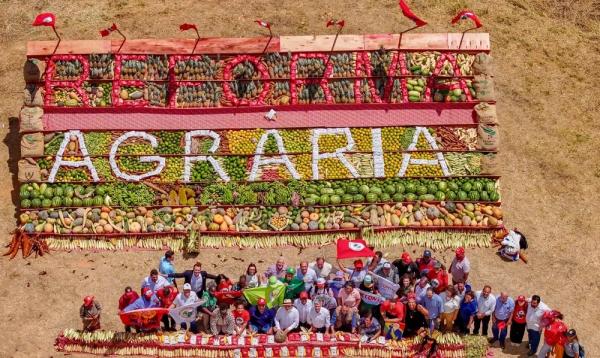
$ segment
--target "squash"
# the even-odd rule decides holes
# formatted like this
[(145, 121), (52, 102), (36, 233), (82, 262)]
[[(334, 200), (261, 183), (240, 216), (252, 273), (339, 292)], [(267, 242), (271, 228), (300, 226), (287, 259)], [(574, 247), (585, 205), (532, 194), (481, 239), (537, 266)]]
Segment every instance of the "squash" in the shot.
[(219, 214), (215, 214), (213, 217), (213, 222), (219, 225), (220, 225), (224, 222), (224, 218), (223, 215)]
[(317, 221), (319, 218), (319, 214), (317, 213), (310, 213), (309, 218), (310, 221)]
[(220, 225), (220, 231), (224, 232), (229, 231), (229, 226), (226, 222), (222, 222)]

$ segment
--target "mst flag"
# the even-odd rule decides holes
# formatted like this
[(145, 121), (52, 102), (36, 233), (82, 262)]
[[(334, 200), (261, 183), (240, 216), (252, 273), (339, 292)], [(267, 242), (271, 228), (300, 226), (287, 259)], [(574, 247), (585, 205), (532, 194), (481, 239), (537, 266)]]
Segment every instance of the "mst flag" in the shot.
[(56, 18), (54, 14), (52, 13), (42, 13), (37, 16), (32, 24), (32, 26), (47, 26), (54, 27), (55, 25)]
[(363, 257), (370, 257), (374, 256), (374, 252), (368, 248), (365, 241), (360, 239), (353, 240), (343, 239), (337, 239), (337, 258), (340, 259), (352, 258)]
[(477, 29), (483, 26), (482, 22), (480, 20), (475, 13), (469, 10), (463, 10), (460, 12), (452, 19), (451, 24), (454, 25), (460, 21), (461, 20), (471, 19)]
[(105, 37), (109, 35), (114, 31), (115, 31), (118, 29), (116, 24), (114, 22), (111, 27), (104, 29), (100, 30), (100, 35), (103, 37)]
[(326, 23), (326, 27), (328, 27), (336, 25), (340, 27), (341, 28), (345, 26), (345, 22), (343, 19), (339, 20), (335, 20), (331, 19)]
[(265, 21), (258, 19), (254, 21), (260, 26), (269, 29), (271, 28), (271, 24)]
[(186, 23), (182, 23), (184, 24), (181, 24), (179, 28), (180, 28), (181, 31), (185, 31), (188, 30), (193, 29), (197, 31), (197, 26), (194, 24)]
[(419, 27), (423, 26), (427, 24), (427, 22), (421, 19), (415, 15), (409, 7), (404, 0), (399, 0), (399, 5), (404, 16), (411, 20), (415, 23), (415, 25)]

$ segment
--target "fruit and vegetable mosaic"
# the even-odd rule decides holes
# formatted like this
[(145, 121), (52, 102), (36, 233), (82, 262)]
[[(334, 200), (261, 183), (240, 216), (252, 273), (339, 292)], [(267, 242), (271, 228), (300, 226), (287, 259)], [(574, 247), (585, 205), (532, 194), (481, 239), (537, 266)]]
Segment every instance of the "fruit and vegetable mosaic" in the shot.
[[(504, 227), (497, 159), (498, 135), (489, 52), (485, 51), (402, 51), (380, 50), (327, 53), (313, 52), (274, 52), (259, 54), (218, 55), (212, 54), (177, 55), (101, 54), (63, 55), (29, 58), (25, 66), (26, 92), (21, 117), (21, 157), (19, 164), (19, 236), (35, 237), (37, 245), (22, 245), (24, 256), (51, 249), (162, 249), (166, 246), (179, 250), (196, 251), (202, 247), (259, 247), (324, 245), (341, 236), (362, 237), (380, 247), (400, 243), (438, 248), (491, 245), (491, 236)], [(191, 130), (156, 127), (156, 120), (145, 130), (106, 130), (82, 126), (63, 131), (49, 130), (53, 113), (98, 113), (109, 124), (112, 112), (142, 111), (148, 120), (161, 111), (177, 114), (193, 109), (198, 117), (209, 116), (216, 110), (234, 114), (241, 109), (263, 106), (266, 111), (284, 108), (310, 112), (314, 108), (340, 109), (384, 106), (397, 111), (427, 105), (430, 111), (473, 108), (473, 119), (456, 126), (428, 121), (419, 125), (406, 125), (400, 122), (370, 127), (368, 117), (358, 125), (340, 120), (338, 125), (323, 127), (310, 123), (296, 128), (265, 126), (218, 129), (219, 125)]]

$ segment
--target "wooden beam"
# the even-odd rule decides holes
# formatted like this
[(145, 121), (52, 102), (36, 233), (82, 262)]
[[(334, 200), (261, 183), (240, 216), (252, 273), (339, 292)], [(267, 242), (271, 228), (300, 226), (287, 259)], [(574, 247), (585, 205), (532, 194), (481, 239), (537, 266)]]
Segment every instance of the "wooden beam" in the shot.
[[(268, 42), (269, 37), (256, 37), (252, 38), (201, 38), (196, 46), (195, 53), (215, 54), (262, 53)], [(132, 39), (125, 42), (119, 52), (125, 54), (190, 54), (196, 41), (195, 39)], [(295, 52), (330, 51), (335, 35), (316, 35), (314, 36), (290, 36), (272, 37), (266, 52)], [(408, 33), (403, 36), (401, 49), (412, 50), (456, 50), (460, 41), (461, 33)], [(393, 49), (397, 47), (399, 34), (367, 34), (365, 35), (340, 35), (335, 47), (335, 51), (349, 51), (376, 50), (380, 48)], [(63, 40), (55, 54), (116, 53), (123, 42), (119, 39), (111, 40)], [(471, 50), (490, 51), (489, 33), (466, 33), (461, 50)], [(53, 54), (57, 41), (29, 41), (27, 45), (27, 56), (46, 56)]]

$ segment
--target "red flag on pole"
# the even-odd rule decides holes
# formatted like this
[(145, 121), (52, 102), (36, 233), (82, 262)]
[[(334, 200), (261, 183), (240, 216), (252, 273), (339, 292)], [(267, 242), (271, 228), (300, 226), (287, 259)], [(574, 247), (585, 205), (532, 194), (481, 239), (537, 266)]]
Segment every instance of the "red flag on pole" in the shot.
[(45, 26), (54, 27), (55, 25), (56, 18), (54, 14), (52, 13), (42, 13), (37, 16), (32, 24), (32, 26)]
[(197, 28), (195, 24), (185, 23), (184, 23), (180, 25), (180, 29), (181, 31), (185, 31), (188, 30), (193, 29), (197, 31)]
[(118, 29), (116, 24), (114, 22), (111, 27), (104, 29), (100, 30), (100, 33), (102, 37), (105, 37), (109, 35), (114, 31), (117, 31)]
[(461, 20), (471, 19), (477, 29), (483, 26), (482, 22), (480, 20), (475, 13), (470, 10), (465, 9), (460, 12), (451, 20), (451, 24), (454, 25), (460, 21)]
[(260, 26), (269, 29), (271, 28), (271, 24), (265, 21), (258, 19), (254, 21)]
[(399, 0), (399, 5), (404, 16), (413, 21), (417, 27), (421, 27), (427, 24), (427, 22), (421, 19), (415, 15), (409, 7), (404, 0)]
[(352, 258), (363, 257), (370, 257), (374, 256), (374, 252), (368, 248), (366, 242), (361, 239), (350, 240), (346, 239), (337, 239), (337, 258), (340, 259)]
[(339, 20), (335, 20), (331, 19), (326, 23), (326, 27), (328, 27), (336, 25), (340, 27), (341, 28), (345, 26), (345, 22), (343, 19)]

